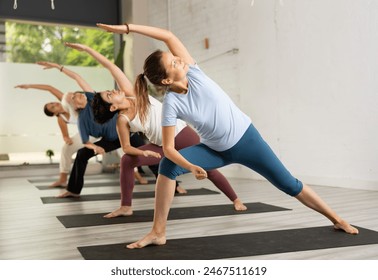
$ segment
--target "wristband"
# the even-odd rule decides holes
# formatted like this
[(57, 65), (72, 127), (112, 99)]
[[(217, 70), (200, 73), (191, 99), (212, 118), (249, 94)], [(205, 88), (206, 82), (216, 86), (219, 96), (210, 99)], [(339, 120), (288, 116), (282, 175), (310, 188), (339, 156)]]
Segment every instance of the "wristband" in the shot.
[(128, 34), (129, 34), (129, 26), (125, 21), (124, 25), (125, 25), (127, 29), (125, 33)]

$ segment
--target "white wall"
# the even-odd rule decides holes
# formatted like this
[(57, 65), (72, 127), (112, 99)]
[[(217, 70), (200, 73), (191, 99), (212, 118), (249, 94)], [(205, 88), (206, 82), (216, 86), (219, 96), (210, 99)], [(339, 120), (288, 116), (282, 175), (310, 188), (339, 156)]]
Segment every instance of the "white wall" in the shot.
[[(17, 153), (40, 152), (44, 153), (48, 149), (52, 149), (57, 152), (60, 152), (63, 142), (60, 130), (55, 117), (47, 117), (42, 110), (45, 103), (53, 101), (58, 101), (54, 96), (46, 91), (36, 90), (30, 89), (26, 90), (13, 88), (19, 84), (30, 84), (34, 83), (45, 84), (49, 84), (64, 92), (80, 90), (75, 81), (69, 78), (55, 69), (47, 70), (43, 70), (42, 67), (35, 64), (9, 63), (0, 63), (0, 153)], [(114, 88), (114, 83), (112, 78), (108, 71), (103, 68), (97, 67), (86, 67), (66, 66), (70, 69), (78, 73), (96, 90), (110, 89)], [(70, 125), (70, 131), (76, 133), (77, 129), (75, 125)]]
[[(190, 0), (161, 1), (147, 0), (132, 2), (144, 3), (144, 10), (133, 11), (133, 15), (141, 14), (143, 23), (169, 28), (181, 38), (202, 68), (224, 88), (235, 102), (251, 117), (255, 125), (291, 172), (307, 183), (336, 186), (378, 189), (378, 133), (376, 127), (378, 116), (378, 80), (376, 76), (378, 72), (378, 1), (364, 0), (357, 1), (349, 0), (233, 0)], [(261, 178), (255, 174), (237, 165), (227, 169), (228, 175)], [(139, 51), (133, 61), (142, 61), (149, 53), (143, 55)], [(209, 37), (210, 48), (205, 50), (203, 41)], [(140, 37), (134, 35), (134, 49), (139, 43)], [(140, 63), (135, 63), (133, 71), (140, 72)], [(149, 42), (149, 50), (161, 45)], [(133, 21), (139, 24), (138, 17), (133, 16)], [(238, 53), (228, 51), (238, 49)]]
[(378, 189), (378, 152), (376, 144), (378, 139), (376, 125), (378, 117), (378, 81), (375, 76), (378, 71), (378, 57), (376, 53), (378, 45), (378, 1), (345, 1), (341, 0), (325, 1), (256, 1), (254, 6), (247, 9), (243, 2), (239, 2), (240, 19), (239, 24), (240, 34), (249, 35), (239, 38), (241, 53), (239, 57), (241, 81), (250, 81), (242, 85), (243, 109), (251, 115), (254, 121), (292, 172), (312, 183), (356, 187), (370, 187)]

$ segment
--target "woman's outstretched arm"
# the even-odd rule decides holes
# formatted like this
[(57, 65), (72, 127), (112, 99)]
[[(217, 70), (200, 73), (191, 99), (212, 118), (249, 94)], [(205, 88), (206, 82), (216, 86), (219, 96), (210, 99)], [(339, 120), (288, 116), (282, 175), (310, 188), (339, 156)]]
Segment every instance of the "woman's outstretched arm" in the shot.
[(110, 25), (98, 23), (97, 26), (109, 32), (121, 34), (128, 34), (129, 32), (136, 33), (158, 40), (163, 41), (167, 46), (173, 55), (182, 58), (186, 63), (190, 64), (194, 64), (194, 61), (190, 54), (184, 45), (171, 31), (155, 27), (134, 24), (114, 25)]
[(88, 46), (82, 44), (74, 43), (65, 43), (65, 45), (69, 47), (77, 50), (86, 52), (99, 62), (102, 66), (109, 70), (109, 71), (113, 77), (117, 84), (120, 90), (121, 90), (128, 96), (134, 96), (133, 86), (132, 84), (121, 69), (113, 63), (107, 58), (95, 50)]
[(15, 86), (15, 88), (28, 89), (37, 89), (47, 91), (54, 95), (59, 101), (61, 101), (63, 96), (63, 92), (62, 92), (56, 88), (50, 85), (42, 84), (23, 84)]
[(55, 63), (44, 61), (40, 61), (36, 63), (44, 67), (44, 69), (50, 69), (55, 68), (69, 77), (75, 80), (82, 90), (88, 92), (94, 92), (93, 88), (77, 73), (69, 69), (64, 66)]

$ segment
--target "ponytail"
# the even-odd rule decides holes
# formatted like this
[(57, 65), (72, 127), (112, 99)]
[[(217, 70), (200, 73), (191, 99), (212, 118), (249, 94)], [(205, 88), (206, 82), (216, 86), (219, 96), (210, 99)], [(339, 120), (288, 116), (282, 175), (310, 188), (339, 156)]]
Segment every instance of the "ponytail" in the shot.
[(148, 56), (145, 61), (143, 69), (145, 69), (143, 73), (138, 75), (136, 79), (135, 86), (135, 90), (137, 98), (137, 109), (142, 123), (143, 125), (146, 120), (150, 104), (149, 100), (147, 78), (154, 86), (162, 86), (162, 80), (166, 78), (167, 76), (164, 66), (161, 61), (163, 53), (161, 50), (157, 50)]
[(145, 121), (146, 121), (150, 104), (148, 91), (147, 82), (147, 81), (143, 72), (137, 76), (135, 84), (135, 89), (137, 100), (137, 109), (142, 125), (144, 125)]

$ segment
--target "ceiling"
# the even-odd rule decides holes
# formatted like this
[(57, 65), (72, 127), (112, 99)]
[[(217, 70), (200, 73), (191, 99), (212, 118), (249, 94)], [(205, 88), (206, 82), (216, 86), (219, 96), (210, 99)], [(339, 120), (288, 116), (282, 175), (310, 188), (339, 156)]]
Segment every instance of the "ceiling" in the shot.
[(121, 16), (121, 0), (66, 0), (0, 0), (0, 20), (12, 20), (25, 21), (40, 22), (86, 26), (95, 26), (96, 23), (100, 22), (110, 24), (119, 24)]

